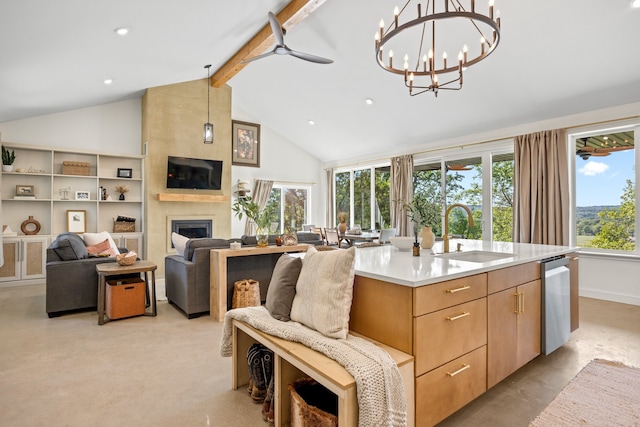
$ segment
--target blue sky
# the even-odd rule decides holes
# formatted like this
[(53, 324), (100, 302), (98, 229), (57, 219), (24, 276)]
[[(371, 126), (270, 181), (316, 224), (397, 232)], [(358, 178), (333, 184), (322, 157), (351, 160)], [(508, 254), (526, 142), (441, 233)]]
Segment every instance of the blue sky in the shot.
[(591, 157), (586, 161), (576, 156), (576, 205), (582, 207), (587, 206), (620, 205), (620, 197), (623, 192), (627, 179), (634, 181), (634, 149), (618, 152), (614, 152), (605, 157)]

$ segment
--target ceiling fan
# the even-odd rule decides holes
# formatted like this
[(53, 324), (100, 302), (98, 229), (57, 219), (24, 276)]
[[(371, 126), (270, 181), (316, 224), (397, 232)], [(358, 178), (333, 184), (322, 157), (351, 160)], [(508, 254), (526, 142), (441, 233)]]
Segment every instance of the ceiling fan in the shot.
[(269, 11), (268, 16), (273, 35), (276, 41), (276, 45), (273, 50), (263, 54), (242, 61), (242, 63), (246, 63), (276, 54), (279, 55), (290, 55), (311, 62), (323, 64), (329, 64), (333, 62), (333, 60), (328, 59), (306, 53), (295, 51), (287, 47), (284, 43), (284, 35), (286, 34), (286, 30), (281, 26), (275, 15)]
[(609, 156), (612, 152), (628, 150), (629, 149), (633, 149), (633, 146), (620, 146), (602, 147), (598, 148), (591, 146), (587, 145), (588, 138), (582, 138), (579, 140), (583, 143), (583, 147), (577, 148), (576, 153), (579, 156), (584, 160), (587, 160), (591, 157), (602, 157)]
[(460, 164), (455, 165), (453, 164), (447, 164), (446, 167), (447, 171), (467, 171), (472, 170), (472, 167), (468, 165)]

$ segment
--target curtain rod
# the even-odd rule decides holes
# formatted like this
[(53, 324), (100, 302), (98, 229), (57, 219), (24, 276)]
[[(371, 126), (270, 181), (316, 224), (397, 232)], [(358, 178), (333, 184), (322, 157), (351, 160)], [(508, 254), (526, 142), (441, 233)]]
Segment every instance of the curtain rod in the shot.
[(314, 185), (317, 183), (315, 182), (295, 181), (288, 181), (284, 180), (270, 179), (254, 178), (254, 181), (260, 180), (265, 181), (273, 181), (274, 184), (291, 184), (310, 185)]
[[(366, 163), (372, 163), (390, 160), (393, 157), (410, 154), (415, 156), (416, 155), (426, 154), (441, 151), (449, 150), (456, 147), (463, 148), (492, 143), (509, 139), (512, 139), (522, 134), (514, 135), (491, 139), (482, 141), (444, 147), (440, 147), (411, 153), (398, 154), (393, 156), (368, 160)], [(561, 128), (567, 130), (583, 127), (604, 124), (612, 124), (621, 121), (636, 119), (640, 118), (639, 114), (632, 116), (611, 120), (606, 120), (580, 124), (572, 126)], [(325, 170), (340, 168), (348, 168), (353, 166), (357, 166), (362, 163), (358, 162), (356, 163), (348, 164), (330, 168), (325, 168)]]

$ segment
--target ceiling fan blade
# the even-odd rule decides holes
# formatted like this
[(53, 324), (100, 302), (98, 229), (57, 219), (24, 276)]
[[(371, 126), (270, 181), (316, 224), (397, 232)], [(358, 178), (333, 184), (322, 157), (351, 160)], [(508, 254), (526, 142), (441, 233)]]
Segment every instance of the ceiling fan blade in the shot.
[(268, 15), (273, 35), (275, 39), (277, 45), (282, 46), (284, 45), (284, 34), (281, 26), (276, 16), (271, 12), (269, 12)]
[(242, 64), (250, 62), (270, 56), (275, 54), (275, 52), (273, 51), (269, 51), (269, 52), (256, 56), (246, 59), (241, 62)]
[(591, 153), (590, 152), (591, 156), (599, 157), (603, 157), (608, 156), (611, 154), (608, 152), (595, 151)]
[(333, 60), (328, 59), (313, 55), (305, 53), (292, 50), (290, 50), (289, 54), (295, 57), (308, 61), (316, 63), (324, 64), (328, 64), (333, 63)]

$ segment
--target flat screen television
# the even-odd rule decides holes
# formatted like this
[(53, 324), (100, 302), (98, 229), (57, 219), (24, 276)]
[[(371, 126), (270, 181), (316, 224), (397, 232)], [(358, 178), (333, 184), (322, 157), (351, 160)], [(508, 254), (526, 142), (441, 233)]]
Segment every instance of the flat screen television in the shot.
[(221, 190), (221, 185), (223, 161), (217, 160), (190, 158), (169, 156), (167, 170), (167, 188), (174, 189), (218, 190)]

